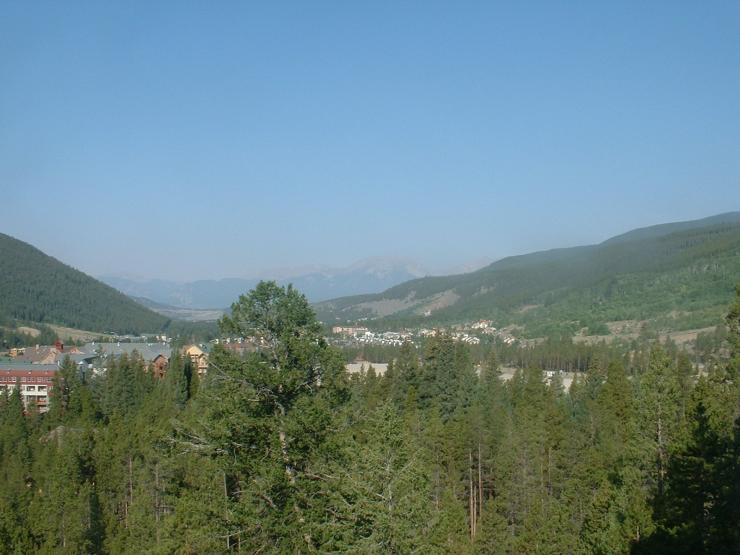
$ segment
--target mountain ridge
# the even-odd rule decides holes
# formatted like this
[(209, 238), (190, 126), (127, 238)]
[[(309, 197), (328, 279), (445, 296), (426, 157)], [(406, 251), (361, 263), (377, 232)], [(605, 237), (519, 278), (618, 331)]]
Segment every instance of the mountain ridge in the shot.
[(145, 298), (154, 302), (177, 308), (222, 310), (231, 305), (240, 295), (254, 287), (262, 279), (273, 279), (282, 284), (291, 283), (314, 302), (360, 292), (379, 292), (411, 278), (425, 275), (424, 270), (416, 263), (407, 259), (391, 257), (373, 257), (357, 261), (349, 266), (341, 268), (318, 267), (268, 272), (255, 277), (227, 278), (181, 282), (160, 279), (140, 280), (114, 275), (100, 276), (100, 280), (129, 296)]
[(144, 331), (158, 331), (167, 327), (170, 320), (140, 305), (113, 288), (56, 259), (30, 244), (6, 234), (0, 234), (0, 315), (14, 320), (60, 325), (99, 332), (133, 333)]
[[(611, 319), (649, 318), (665, 320), (672, 311), (688, 311), (691, 315), (674, 325), (686, 325), (690, 319), (705, 321), (716, 318), (726, 296), (740, 277), (740, 212), (732, 212), (698, 220), (646, 227), (613, 237), (599, 244), (541, 251), (504, 258), (472, 273), (416, 279), (395, 286), (381, 293), (333, 299), (315, 305), (320, 318), (327, 323), (363, 319), (382, 325), (433, 325), (489, 317), (503, 324), (524, 325), (532, 334), (565, 327), (570, 334), (581, 325), (599, 327)], [(685, 293), (692, 292), (686, 303), (663, 282), (669, 283)], [(526, 307), (537, 306), (520, 315), (516, 311)], [(640, 308), (639, 295), (645, 295), (644, 307)], [(713, 270), (700, 271), (705, 265)], [(661, 300), (661, 294), (672, 302)]]

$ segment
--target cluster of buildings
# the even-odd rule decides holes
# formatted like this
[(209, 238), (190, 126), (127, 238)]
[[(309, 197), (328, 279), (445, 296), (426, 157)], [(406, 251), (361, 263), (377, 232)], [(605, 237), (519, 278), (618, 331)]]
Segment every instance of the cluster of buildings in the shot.
[(452, 334), (453, 340), (471, 345), (478, 345), (481, 341), (479, 337), (462, 332), (457, 332)]
[(430, 328), (406, 329), (400, 332), (390, 331), (371, 331), (365, 326), (334, 326), (332, 330), (335, 340), (341, 344), (366, 344), (399, 346), (408, 341), (414, 342), (416, 338), (427, 338), (442, 334), (449, 334), (454, 340), (471, 345), (480, 345), (483, 336), (495, 338), (509, 345), (515, 342), (516, 338), (506, 331), (497, 329), (491, 320), (480, 320), (470, 323), (460, 324), (447, 328)]
[(335, 326), (331, 329), (333, 334), (343, 336), (348, 338), (363, 335), (369, 331), (367, 327), (357, 326)]
[(345, 341), (362, 344), (385, 345), (391, 345), (400, 346), (406, 341), (411, 339), (412, 335), (408, 332), (372, 332), (367, 327), (357, 326), (333, 326), (332, 333)]
[[(136, 354), (144, 361), (147, 369), (157, 378), (163, 378), (166, 374), (172, 354), (172, 347), (166, 341), (155, 343), (121, 342), (111, 343), (89, 343), (80, 347), (76, 346), (66, 347), (58, 340), (54, 346), (41, 346), (10, 349), (5, 356), (0, 357), (0, 393), (5, 392), (9, 393), (19, 387), (23, 403), (27, 410), (33, 408), (43, 413), (49, 410), (49, 399), (53, 389), (55, 377), (65, 359), (69, 359), (77, 366), (81, 375), (103, 373), (107, 370), (106, 366), (108, 360)], [(208, 370), (208, 347), (204, 345), (187, 345), (182, 352), (183, 356), (188, 357), (200, 378), (204, 377)]]

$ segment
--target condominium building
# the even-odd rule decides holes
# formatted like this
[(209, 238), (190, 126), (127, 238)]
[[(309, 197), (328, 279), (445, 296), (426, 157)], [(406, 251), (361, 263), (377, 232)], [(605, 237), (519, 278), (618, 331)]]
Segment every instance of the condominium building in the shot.
[(37, 410), (42, 413), (48, 411), (50, 394), (53, 387), (54, 377), (59, 370), (58, 364), (35, 364), (20, 362), (0, 362), (0, 393), (4, 392), (11, 393), (16, 387), (20, 387), (21, 396), (26, 410)]

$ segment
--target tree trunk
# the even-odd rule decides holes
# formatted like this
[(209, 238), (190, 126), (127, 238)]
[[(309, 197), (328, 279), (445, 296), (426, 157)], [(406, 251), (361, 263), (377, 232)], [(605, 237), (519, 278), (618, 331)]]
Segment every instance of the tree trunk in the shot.
[(159, 487), (159, 462), (155, 466), (155, 514), (156, 540), (156, 544), (159, 545), (160, 541), (160, 528), (159, 524), (160, 518), (160, 510)]
[(483, 499), (483, 489), (482, 472), (481, 449), (481, 445), (479, 440), (478, 445), (478, 497), (479, 497), (478, 501), (479, 505), (478, 514), (482, 519)]
[[(229, 519), (228, 518), (228, 493), (226, 472), (224, 470), (223, 475), (223, 487), (225, 502), (225, 518), (228, 526)], [(231, 546), (230, 545), (230, 538), (228, 529), (227, 527), (226, 542), (226, 546), (228, 552)]]
[(472, 541), (475, 536), (475, 509), (476, 503), (475, 499), (476, 495), (474, 488), (473, 481), (473, 470), (472, 451), (469, 451), (469, 502), (470, 524), (470, 536)]

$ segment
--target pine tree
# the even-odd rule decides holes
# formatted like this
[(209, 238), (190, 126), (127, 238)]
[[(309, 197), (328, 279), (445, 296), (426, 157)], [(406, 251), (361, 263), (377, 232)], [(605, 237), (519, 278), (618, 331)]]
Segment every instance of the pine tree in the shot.
[(21, 384), (18, 380), (11, 394), (3, 400), (0, 418), (0, 535), (7, 553), (27, 553), (32, 551), (32, 540), (29, 533), (28, 509), (34, 484), (31, 473), (32, 453), (29, 443), (30, 438), (20, 391)]
[(707, 377), (702, 376), (693, 391), (688, 404), (686, 433), (674, 445), (668, 473), (665, 498), (660, 507), (658, 532), (641, 546), (644, 552), (659, 551), (667, 553), (728, 554), (740, 551), (740, 533), (737, 526), (740, 521), (740, 457), (737, 444), (740, 433), (740, 384), (737, 380), (737, 363), (740, 350), (740, 286), (736, 299), (727, 316), (730, 350), (729, 361), (712, 369)]
[(364, 553), (394, 553), (431, 552), (428, 537), (434, 523), (431, 519), (431, 505), (429, 497), (429, 482), (413, 440), (404, 430), (402, 419), (396, 407), (387, 402), (370, 412), (362, 426), (360, 442), (346, 442), (344, 454), (330, 466), (329, 472), (334, 478), (327, 483), (332, 501), (326, 509), (328, 518), (321, 526), (324, 536), (320, 550), (345, 552), (350, 551)]
[(681, 389), (677, 371), (672, 362), (663, 349), (658, 345), (651, 350), (648, 368), (639, 381), (640, 423), (641, 434), (645, 443), (646, 455), (652, 462), (653, 466), (650, 476), (655, 488), (656, 499), (660, 500), (663, 496), (671, 446), (679, 433), (682, 425)]
[[(242, 360), (218, 347), (211, 355), (211, 368), (179, 436), (181, 447), (202, 456), (215, 457), (224, 474), (224, 495), (231, 505), (260, 522), (259, 530), (244, 536), (242, 548), (249, 550), (271, 548), (286, 551), (315, 549), (315, 539), (311, 533), (312, 518), (323, 518), (311, 504), (311, 491), (319, 487), (311, 470), (312, 462), (325, 445), (337, 407), (346, 399), (345, 371), (341, 356), (327, 345), (315, 316), (304, 296), (291, 287), (283, 288), (272, 282), (261, 282), (254, 290), (232, 305), (231, 315), (221, 321), (222, 332), (253, 338), (261, 347)], [(234, 529), (251, 529), (253, 522), (237, 521)], [(229, 535), (224, 542), (236, 541), (236, 535)]]
[(104, 532), (101, 512), (95, 487), (95, 469), (91, 455), (94, 438), (89, 431), (67, 427), (60, 427), (44, 437), (43, 458), (38, 462), (37, 473), (40, 478), (36, 497), (31, 504), (31, 522), (35, 534), (40, 540), (39, 551), (51, 553), (102, 553)]
[(170, 360), (164, 380), (164, 388), (167, 394), (172, 400), (176, 407), (183, 408), (190, 397), (191, 387), (190, 381), (192, 377), (192, 365), (188, 356), (184, 362), (180, 354), (176, 353)]
[(397, 358), (393, 363), (393, 370), (395, 377), (395, 386), (392, 391), (392, 395), (395, 402), (400, 406), (405, 403), (411, 390), (418, 393), (420, 382), (420, 375), (419, 358), (414, 344), (409, 341), (405, 341), (401, 347)]

